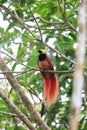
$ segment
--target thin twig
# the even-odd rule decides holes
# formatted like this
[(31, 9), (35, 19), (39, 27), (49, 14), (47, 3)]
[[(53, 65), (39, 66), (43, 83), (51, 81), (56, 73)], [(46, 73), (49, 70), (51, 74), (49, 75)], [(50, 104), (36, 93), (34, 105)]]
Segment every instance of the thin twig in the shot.
[(41, 30), (39, 25), (32, 11), (30, 6), (29, 5), (28, 3), (28, 7), (31, 13), (33, 18), (34, 18), (34, 20), (36, 23), (40, 34), (41, 40), (42, 43), (43, 41)]
[(62, 22), (52, 22), (42, 18), (43, 17), (38, 16), (39, 19), (44, 22), (50, 24), (64, 24), (63, 20)]
[(18, 117), (16, 114), (8, 112), (0, 111), (0, 115), (6, 115), (10, 117)]
[[(43, 72), (56, 73), (62, 74), (73, 73), (74, 71), (74, 69), (62, 71), (57, 71), (47, 70), (43, 70), (36, 68), (30, 68), (32, 69), (28, 69), (24, 71), (12, 71), (10, 72), (15, 74), (15, 73), (18, 74), (16, 73), (20, 74), (24, 74), (29, 72), (30, 71), (34, 71), (32, 70)], [(8, 74), (9, 72), (7, 71), (5, 72), (0, 72), (0, 74), (3, 74), (7, 72)]]
[(69, 21), (66, 17), (66, 0), (63, 0), (63, 10), (61, 10), (62, 12), (63, 19), (64, 21), (68, 26), (70, 28), (76, 33), (78, 32), (74, 27)]
[(26, 25), (20, 17), (19, 19), (19, 17), (16, 12), (17, 11), (14, 11), (16, 20), (18, 20), (19, 23), (22, 24), (23, 28), (25, 28), (36, 40), (40, 41), (40, 39), (38, 38), (33, 34), (31, 30), (29, 30), (29, 29)]

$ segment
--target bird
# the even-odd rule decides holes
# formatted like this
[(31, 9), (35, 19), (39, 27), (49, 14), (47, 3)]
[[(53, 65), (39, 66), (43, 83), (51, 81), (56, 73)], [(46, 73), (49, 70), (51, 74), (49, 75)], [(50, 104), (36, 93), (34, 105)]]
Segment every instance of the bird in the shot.
[[(57, 77), (55, 73), (54, 72), (54, 68), (51, 57), (48, 55), (44, 49), (39, 49), (38, 52), (39, 53), (37, 62), (39, 69), (43, 70), (41, 72), (41, 73), (43, 77), (44, 83), (43, 99), (42, 102), (43, 103), (44, 103), (46, 99), (47, 102), (47, 106), (49, 107), (54, 103), (56, 102), (59, 88)], [(51, 69), (52, 72), (48, 72), (48, 69), (50, 71)]]

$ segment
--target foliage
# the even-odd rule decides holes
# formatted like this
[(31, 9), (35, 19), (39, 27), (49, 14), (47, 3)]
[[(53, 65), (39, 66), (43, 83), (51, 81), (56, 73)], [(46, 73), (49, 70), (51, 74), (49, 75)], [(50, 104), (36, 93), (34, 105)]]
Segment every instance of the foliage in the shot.
[[(57, 102), (52, 106), (48, 110), (46, 115), (45, 113), (44, 119), (47, 123), (49, 127), (54, 130), (68, 130), (70, 109), (70, 102), (72, 90), (73, 74), (74, 65), (75, 59), (75, 51), (77, 44), (77, 23), (78, 5), (79, 7), (78, 1), (74, 0), (32, 0), (33, 1), (27, 0), (0, 0), (0, 15), (2, 14), (3, 18), (3, 22), (0, 26), (0, 51), (2, 56), (5, 55), (6, 62), (9, 67), (22, 86), (24, 86), (29, 94), (30, 99), (33, 104), (38, 106), (39, 111), (40, 111), (40, 107), (37, 103), (41, 101), (41, 94), (43, 90), (43, 80), (38, 70), (37, 61), (38, 56), (37, 51), (40, 48), (45, 48), (52, 58), (55, 67), (58, 72), (57, 74), (59, 82), (59, 86), (60, 88)], [(0, 129), (5, 128), (10, 130), (16, 129), (16, 128), (21, 130), (25, 128), (21, 121), (19, 121), (15, 114), (13, 117), (13, 111), (7, 107), (7, 105), (0, 98)], [(1, 88), (24, 114), (29, 115), (21, 102), (19, 95), (12, 90), (10, 85), (4, 80), (1, 74), (0, 86)], [(87, 111), (86, 113), (87, 104), (85, 91), (84, 87), (83, 94), (83, 99), (82, 112), (80, 115), (80, 121), (79, 130), (86, 129), (87, 125), (86, 124), (87, 116), (86, 118)], [(9, 118), (8, 113), (12, 113)], [(3, 123), (5, 124), (3, 127)], [(85, 85), (86, 87), (86, 82)]]

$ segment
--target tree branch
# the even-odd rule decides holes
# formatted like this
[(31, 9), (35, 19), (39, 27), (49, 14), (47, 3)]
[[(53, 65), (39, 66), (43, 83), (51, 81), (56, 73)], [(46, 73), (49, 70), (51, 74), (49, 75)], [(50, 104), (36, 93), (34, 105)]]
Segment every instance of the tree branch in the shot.
[(58, 24), (64, 24), (63, 20), (62, 22), (52, 22), (42, 18), (43, 17), (38, 16), (39, 19), (44, 22), (50, 24), (55, 24), (53, 25)]
[(30, 11), (35, 22), (38, 28), (41, 39), (42, 43), (43, 41), (41, 30), (39, 25), (32, 11), (30, 6), (29, 5), (28, 3), (28, 7)]
[[(19, 73), (24, 74), (28, 72), (29, 71), (33, 71), (31, 70), (38, 71), (45, 72), (54, 73), (52, 72), (61, 74), (66, 73), (64, 74), (68, 73), (72, 73), (74, 70), (75, 69), (68, 70), (58, 71), (46, 70), (42, 70), (34, 67), (28, 66), (22, 63), (14, 58), (9, 54), (5, 52), (0, 50), (0, 52), (4, 54), (10, 58), (17, 63), (27, 67), (28, 69), (24, 71), (17, 72), (11, 71), (11, 73)], [(2, 74), (1, 72), (0, 74)]]
[(49, 45), (44, 42), (41, 43), (46, 46), (52, 50), (65, 59), (70, 62), (74, 64), (76, 63), (71, 59), (67, 57), (59, 51), (54, 48), (53, 48)]
[(74, 77), (73, 88), (72, 99), (71, 112), (71, 116), (70, 121), (69, 130), (77, 130), (78, 126), (79, 118), (80, 110), (82, 99), (81, 94), (83, 86), (84, 78), (84, 74), (83, 74), (85, 57), (85, 51), (86, 35), (87, 35), (86, 28), (87, 28), (86, 25), (87, 20), (86, 16), (86, 12), (87, 2), (86, 0), (82, 1), (81, 1), (79, 10), (78, 19), (79, 32), (78, 35), (78, 46), (76, 52), (76, 64)]
[(24, 105), (27, 109), (30, 115), (31, 119), (37, 123), (41, 130), (50, 130), (48, 126), (46, 124), (41, 118), (38, 114), (34, 109), (28, 97), (27, 96), (26, 92), (25, 91), (23, 87), (22, 89), (22, 87), (18, 82), (11, 72), (9, 68), (7, 66), (2, 58), (0, 56), (0, 67), (3, 72), (7, 71), (8, 72), (10, 73), (5, 73), (5, 75), (7, 79), (11, 85), (14, 90), (19, 94)]
[[(17, 107), (13, 104), (11, 100), (9, 100), (7, 96), (2, 92), (0, 90), (0, 96), (5, 102), (8, 106), (10, 108), (14, 111), (17, 115), (24, 123), (24, 125), (25, 123), (27, 127), (31, 130), (36, 130), (27, 118)], [(9, 115), (11, 115), (10, 113)], [(5, 112), (5, 114), (6, 114), (6, 113)]]

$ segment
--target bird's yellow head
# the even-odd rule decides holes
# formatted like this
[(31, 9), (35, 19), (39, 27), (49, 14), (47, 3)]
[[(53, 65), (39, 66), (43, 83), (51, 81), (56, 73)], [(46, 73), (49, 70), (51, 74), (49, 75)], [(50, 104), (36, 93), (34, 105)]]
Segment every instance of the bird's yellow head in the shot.
[(40, 49), (38, 50), (39, 54), (46, 54), (46, 51), (44, 49)]

